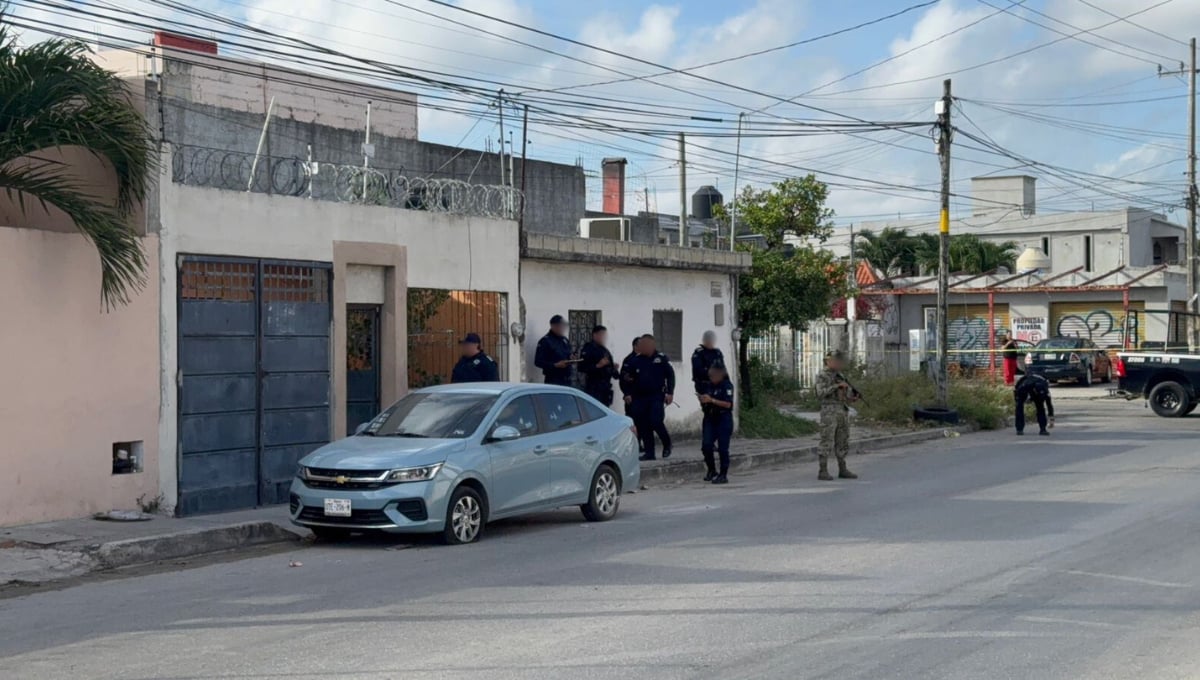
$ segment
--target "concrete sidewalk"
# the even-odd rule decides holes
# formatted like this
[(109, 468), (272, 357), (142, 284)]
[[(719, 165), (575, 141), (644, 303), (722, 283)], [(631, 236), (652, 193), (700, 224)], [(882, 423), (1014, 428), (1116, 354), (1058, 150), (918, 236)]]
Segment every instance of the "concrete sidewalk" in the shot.
[(84, 518), (5, 528), (0, 528), (0, 586), (18, 583), (44, 583), (83, 575), (91, 572), (183, 558), (272, 543), (300, 541), (306, 533), (288, 522), (287, 506), (281, 505), (251, 510), (185, 518), (155, 517), (149, 521), (121, 522)]
[[(300, 542), (309, 532), (290, 524), (287, 506), (281, 505), (250, 510), (184, 518), (156, 517), (148, 521), (120, 522), (84, 518), (0, 529), (0, 586), (19, 584), (40, 584), (81, 576), (89, 573), (179, 559), (275, 543)], [(731, 444), (733, 474), (752, 468), (810, 461), (816, 458), (817, 435), (797, 439), (775, 440), (737, 439)], [(702, 478), (704, 469), (698, 440), (679, 441), (671, 459), (642, 463), (642, 483), (649, 485), (681, 482)], [(851, 444), (852, 455), (960, 434), (965, 428), (955, 430), (927, 429), (898, 433), (855, 427)]]
[[(731, 475), (759, 467), (815, 461), (818, 455), (819, 434), (806, 437), (776, 440), (735, 438), (731, 443)], [(868, 454), (874, 451), (963, 434), (972, 431), (972, 427), (962, 426), (947, 429), (939, 428), (926, 428), (903, 431), (888, 430), (854, 425), (851, 432), (850, 455)], [(680, 441), (669, 459), (642, 462), (642, 483), (646, 485), (701, 479), (705, 472), (699, 440)]]

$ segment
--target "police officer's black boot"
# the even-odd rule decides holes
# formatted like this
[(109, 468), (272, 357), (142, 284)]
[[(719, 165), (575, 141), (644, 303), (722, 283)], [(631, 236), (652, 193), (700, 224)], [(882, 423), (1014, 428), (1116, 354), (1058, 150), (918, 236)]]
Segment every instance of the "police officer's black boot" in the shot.
[(845, 459), (839, 457), (838, 461), (839, 471), (838, 477), (842, 479), (858, 479), (858, 475), (850, 471), (847, 466)]
[(712, 482), (717, 476), (713, 451), (702, 451), (703, 456), (707, 471), (703, 481), (708, 482)]
[(727, 484), (728, 480), (727, 476), (728, 468), (726, 465), (722, 465), (721, 471), (712, 481), (713, 484)]
[(833, 479), (828, 470), (828, 461), (826, 456), (821, 456), (819, 459), (819, 470), (818, 479), (821, 481), (832, 481)]

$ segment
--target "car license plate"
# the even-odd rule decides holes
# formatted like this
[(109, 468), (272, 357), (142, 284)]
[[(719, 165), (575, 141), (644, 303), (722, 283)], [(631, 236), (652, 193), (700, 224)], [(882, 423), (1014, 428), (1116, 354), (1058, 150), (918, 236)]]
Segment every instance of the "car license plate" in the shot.
[(324, 513), (326, 516), (341, 517), (350, 517), (352, 513), (351, 510), (351, 501), (348, 499), (324, 499)]

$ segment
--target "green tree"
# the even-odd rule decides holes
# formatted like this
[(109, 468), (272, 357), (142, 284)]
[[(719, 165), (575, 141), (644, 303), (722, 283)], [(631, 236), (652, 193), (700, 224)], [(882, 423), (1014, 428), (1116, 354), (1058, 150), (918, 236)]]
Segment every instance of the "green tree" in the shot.
[(749, 343), (751, 337), (764, 334), (781, 324), (802, 329), (811, 321), (827, 316), (834, 301), (847, 292), (846, 268), (827, 250), (812, 247), (825, 241), (832, 232), (833, 211), (825, 206), (829, 188), (812, 176), (777, 181), (771, 187), (759, 190), (748, 186), (736, 199), (740, 232), (761, 236), (763, 247), (738, 246), (753, 253), (752, 271), (739, 277), (738, 321), (741, 332), (738, 355), (741, 390), (748, 403), (753, 403), (753, 387), (750, 380)]
[[(125, 304), (144, 283), (146, 262), (137, 233), (130, 224), (131, 212), (144, 199), (155, 157), (144, 118), (131, 103), (125, 82), (90, 59), (87, 46), (77, 41), (53, 39), (25, 48), (18, 46), (7, 20), (6, 8), (0, 4), (0, 186), (24, 213), (33, 203), (61, 210), (98, 249), (102, 273), (100, 289), (105, 308)], [(93, 194), (62, 162), (40, 156), (46, 151), (78, 147), (102, 160), (116, 177), (116, 201), (107, 201)]]
[[(1011, 241), (999, 243), (982, 240), (976, 234), (953, 234), (950, 239), (950, 270), (956, 273), (981, 274), (1006, 267), (1010, 272), (1014, 270), (1019, 248), (1017, 244)], [(923, 270), (930, 272), (936, 272), (938, 268), (938, 237), (932, 234), (921, 234), (922, 240), (917, 249), (919, 262)]]
[(905, 228), (886, 227), (877, 233), (871, 230), (863, 230), (855, 235), (855, 249), (857, 258), (866, 260), (879, 269), (886, 276), (912, 276), (918, 274), (917, 252), (920, 240), (912, 235)]

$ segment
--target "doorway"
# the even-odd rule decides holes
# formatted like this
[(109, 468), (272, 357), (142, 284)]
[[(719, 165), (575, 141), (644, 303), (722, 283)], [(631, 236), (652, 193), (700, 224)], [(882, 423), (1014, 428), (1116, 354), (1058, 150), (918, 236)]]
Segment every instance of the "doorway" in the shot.
[(347, 349), (346, 353), (347, 369), (346, 398), (347, 434), (353, 434), (359, 425), (368, 422), (380, 412), (381, 374), (379, 361), (381, 305), (370, 305), (352, 304), (347, 306)]

